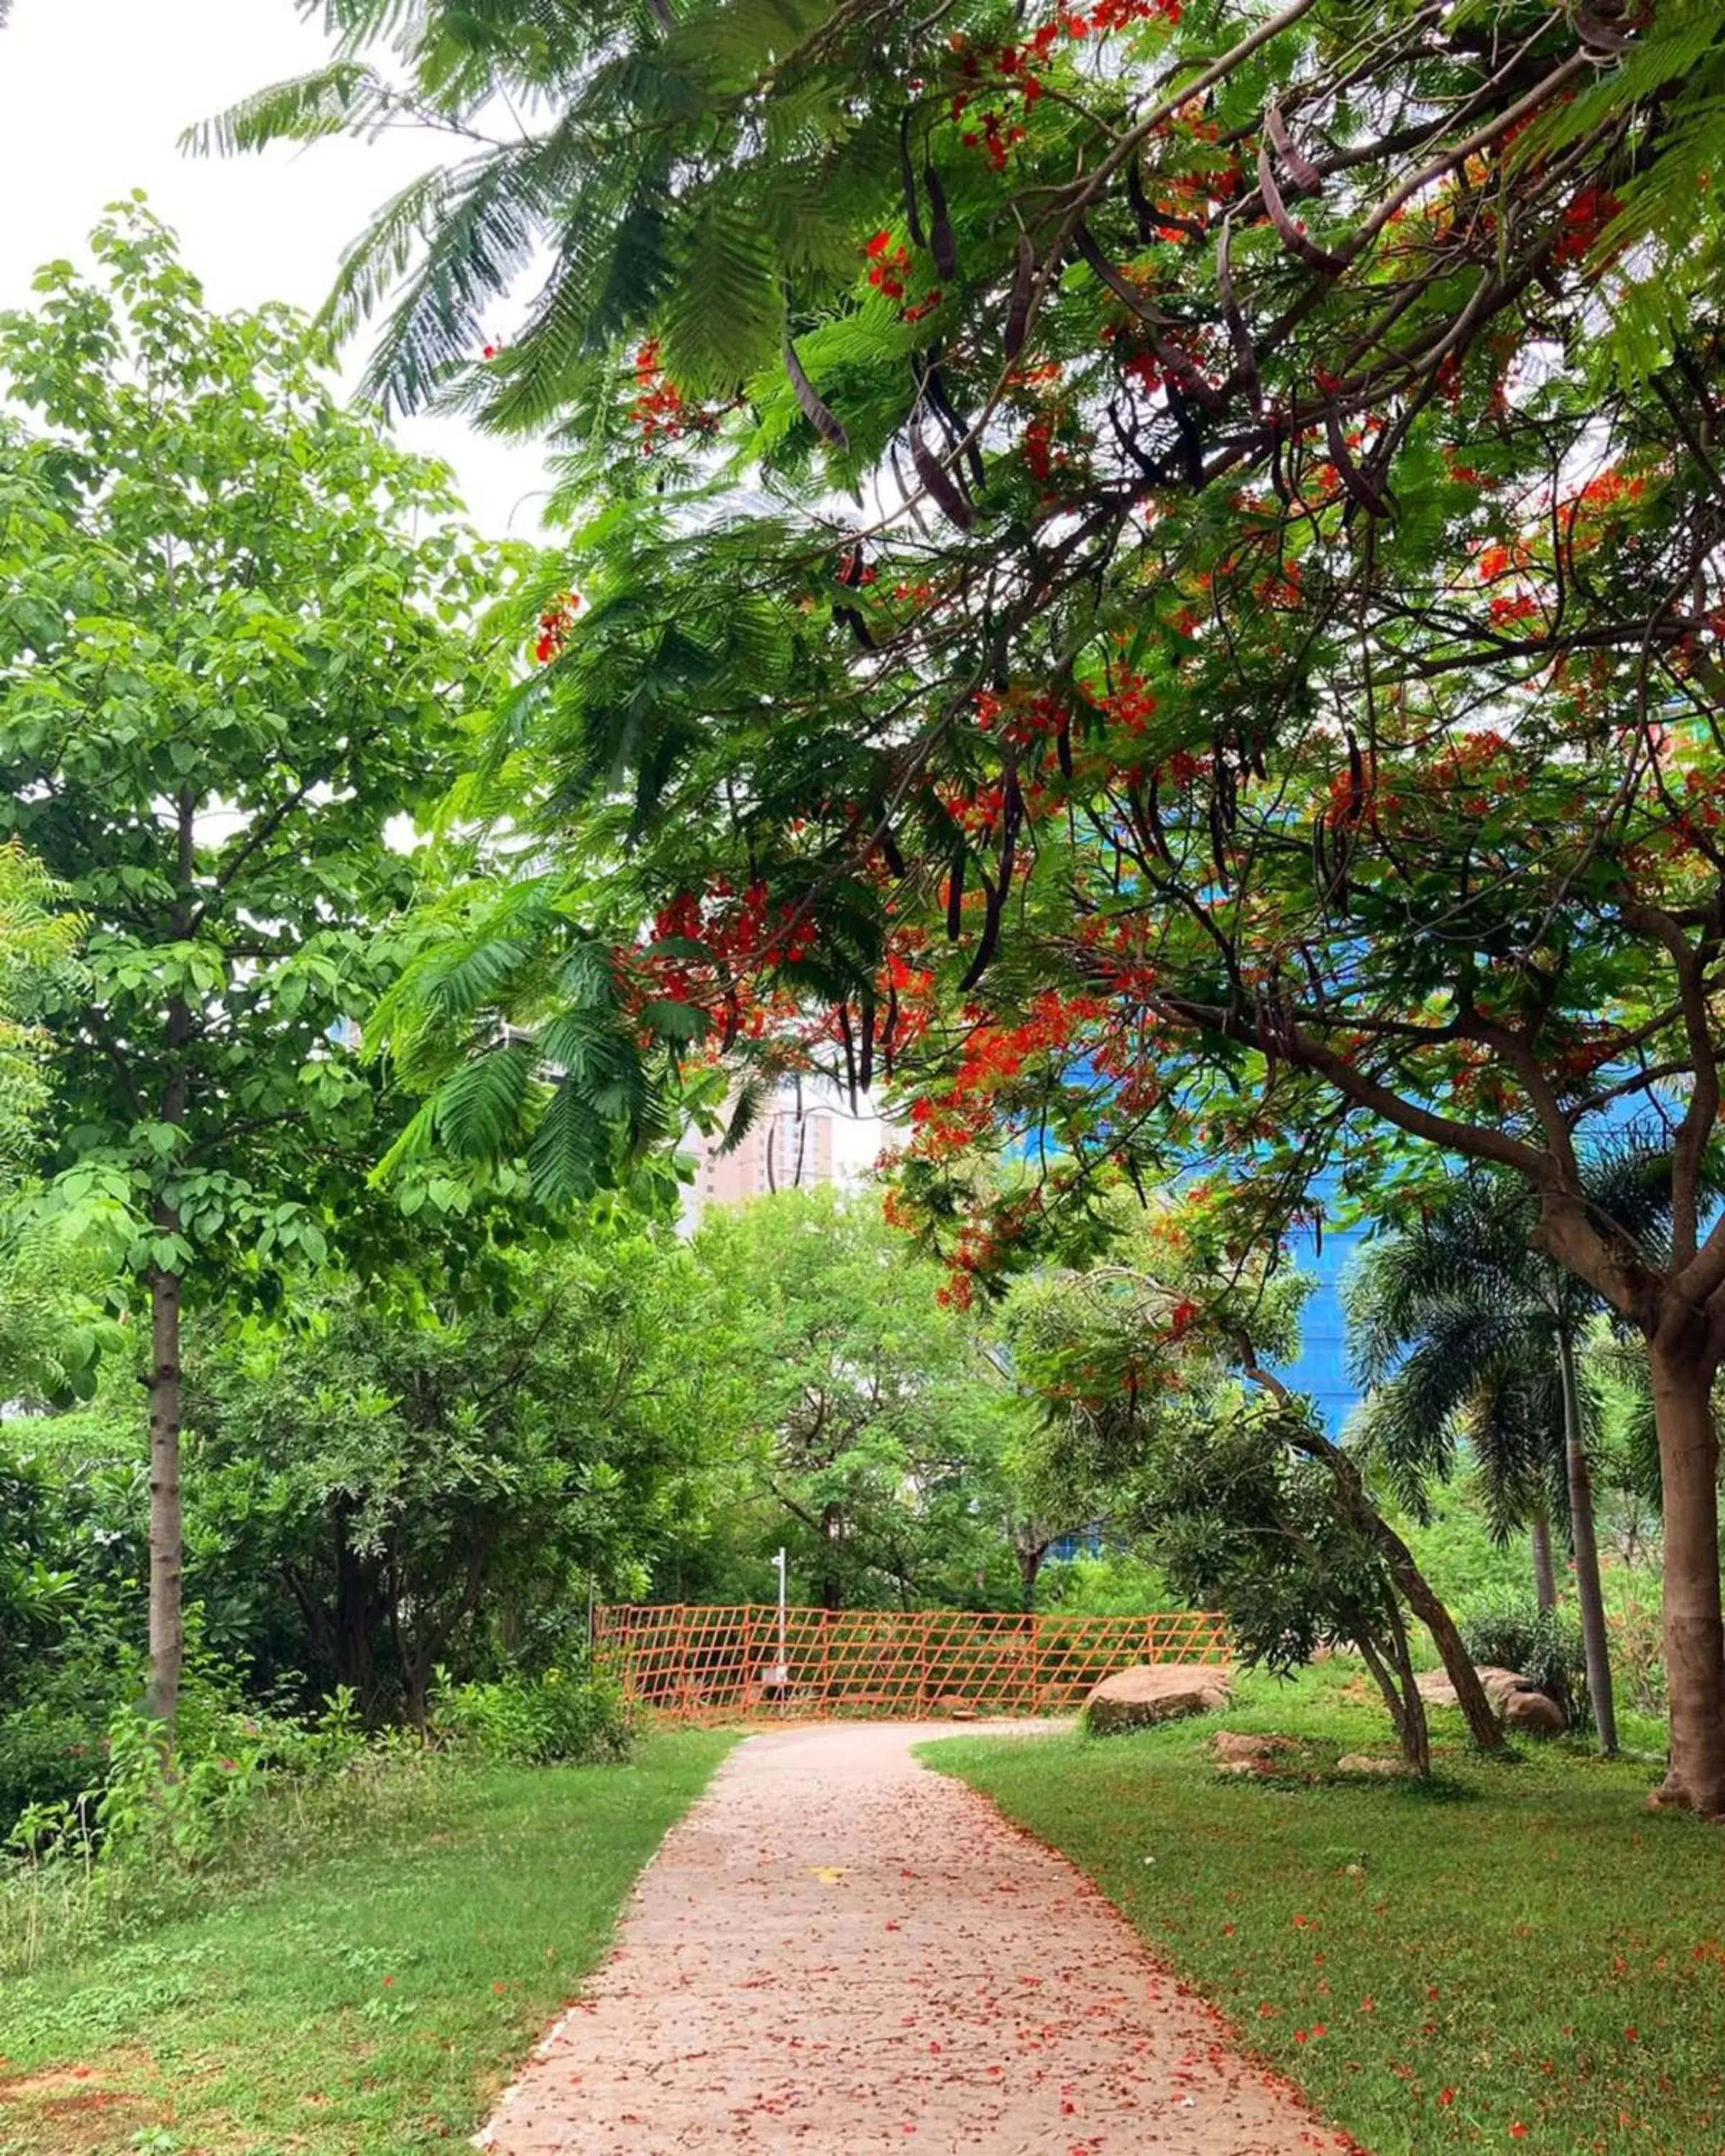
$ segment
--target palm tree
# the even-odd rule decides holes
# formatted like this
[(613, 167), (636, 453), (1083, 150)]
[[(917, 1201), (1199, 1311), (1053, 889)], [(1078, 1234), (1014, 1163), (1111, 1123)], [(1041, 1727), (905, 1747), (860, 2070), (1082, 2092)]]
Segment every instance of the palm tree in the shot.
[[(1588, 1323), (1602, 1306), (1593, 1291), (1529, 1245), (1536, 1211), (1524, 1194), (1486, 1175), (1462, 1173), (1420, 1221), (1368, 1248), (1348, 1293), (1355, 1372), (1371, 1388), (1362, 1435), (1385, 1463), (1404, 1498), (1418, 1508), (1429, 1476), (1448, 1477), (1464, 1438), (1479, 1462), (1494, 1524), (1500, 1534), (1531, 1524), (1536, 1538), (1553, 1517), (1566, 1516), (1574, 1559), (1589, 1696), (1600, 1750), (1609, 1757), (1618, 1745), (1597, 1543), (1587, 1412), (1578, 1373), (1578, 1354)], [(1591, 1211), (1641, 1247), (1658, 1244), (1669, 1216), (1669, 1166), (1665, 1156), (1632, 1143), (1587, 1162), (1582, 1178)]]

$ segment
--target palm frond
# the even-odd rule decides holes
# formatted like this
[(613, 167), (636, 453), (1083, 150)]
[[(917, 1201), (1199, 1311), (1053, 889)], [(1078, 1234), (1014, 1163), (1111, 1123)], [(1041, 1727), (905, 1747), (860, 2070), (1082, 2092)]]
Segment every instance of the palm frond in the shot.
[(396, 196), (347, 254), (324, 319), (338, 335), (348, 331), (404, 274), (407, 285), (367, 364), (364, 387), (390, 411), (406, 413), (423, 408), (452, 374), (477, 363), (485, 336), (484, 316), (529, 262), (542, 228), (541, 204), (533, 182), (534, 143), (487, 151), (450, 169), (427, 174)]
[(494, 1048), (465, 1064), (439, 1088), (434, 1098), (437, 1134), (456, 1159), (489, 1162), (500, 1157), (519, 1127), (527, 1098), (533, 1060), (523, 1045), (511, 1044)]
[(347, 133), (376, 136), (403, 105), (399, 93), (372, 68), (356, 59), (339, 59), (323, 67), (271, 86), (185, 130), (179, 141), (183, 151), (198, 157), (232, 156), (254, 152), (278, 141), (308, 142)]

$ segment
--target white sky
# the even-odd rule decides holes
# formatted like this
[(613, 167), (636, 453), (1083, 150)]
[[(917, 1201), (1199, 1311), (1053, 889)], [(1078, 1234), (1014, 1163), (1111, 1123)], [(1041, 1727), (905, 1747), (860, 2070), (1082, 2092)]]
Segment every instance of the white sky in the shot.
[[(106, 204), (140, 186), (182, 237), (187, 261), (222, 311), (281, 299), (314, 311), (326, 295), (342, 248), (387, 195), (444, 154), (437, 137), (408, 134), (372, 145), (338, 141), (236, 161), (187, 160), (176, 146), (182, 129), (274, 80), (316, 67), (329, 53), (320, 27), (301, 21), (292, 0), (17, 0), (0, 43), (0, 308), (28, 304), (34, 269), (57, 256), (82, 259), (84, 240)], [(459, 420), (411, 422), (402, 438), (454, 466), (474, 521), (489, 536), (536, 536), (543, 465), (536, 448), (488, 442)], [(348, 358), (356, 372), (364, 346), (357, 343)]]

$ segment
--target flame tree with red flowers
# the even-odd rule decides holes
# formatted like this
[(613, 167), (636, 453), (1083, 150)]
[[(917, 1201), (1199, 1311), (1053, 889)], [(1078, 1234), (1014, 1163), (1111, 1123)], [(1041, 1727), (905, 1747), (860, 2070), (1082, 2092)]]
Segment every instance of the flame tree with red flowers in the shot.
[[(1538, 1198), (1538, 1239), (1647, 1341), (1664, 1471), (1671, 1803), (1725, 1813), (1725, 1681), (1711, 1381), (1725, 1353), (1725, 1237), (1701, 1196), (1718, 1106), (1725, 937), (1721, 239), (1707, 127), (1725, 82), (1725, 18), (1703, 1), (1361, 8), (1341, 0), (1104, 0), (1097, 8), (630, 1), (547, 35), (533, 5), (414, 9), (346, 6), (332, 65), (230, 113), (204, 136), (228, 147), (428, 116), (459, 136), (465, 152), (386, 210), (350, 256), (331, 315), (347, 327), (408, 273), (372, 362), (377, 387), (403, 405), (442, 391), (500, 429), (558, 424), (567, 508), (588, 518), (547, 579), (584, 596), (580, 626), (499, 715), (491, 761), (469, 794), (535, 834), (542, 874), (469, 890), (398, 1018), (431, 1101), (419, 1139), (483, 1093), (490, 1142), (533, 1147), (557, 1116), (625, 1149), (687, 1050), (766, 1070), (800, 1062), (898, 1090), (911, 1124), (897, 1202), (956, 1259), (961, 1290), (1027, 1255), (1096, 1190), (1230, 1158), (1245, 1241), (1280, 1234), (1321, 1170), (1377, 1194), (1427, 1152), (1489, 1163)], [(1676, 1203), (1670, 1240), (1652, 1249), (1588, 1203), (1579, 1167), (1591, 1137), (1633, 1119), (1670, 1144)], [(479, 321), (542, 239), (554, 265), (511, 341), (480, 362)], [(1004, 1135), (1022, 1143), (1031, 1173), (994, 1204), (970, 1170)], [(550, 1024), (534, 1088), (496, 1042), (496, 1019)], [(545, 125), (492, 146), (472, 140), (498, 90)]]

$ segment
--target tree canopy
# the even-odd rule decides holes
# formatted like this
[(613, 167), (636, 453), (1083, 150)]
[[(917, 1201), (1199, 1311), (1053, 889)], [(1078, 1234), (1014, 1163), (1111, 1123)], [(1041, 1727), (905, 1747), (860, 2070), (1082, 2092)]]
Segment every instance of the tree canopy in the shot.
[[(205, 139), (233, 148), (416, 117), (482, 134), (485, 100), (506, 90), (536, 122), (391, 204), (350, 259), (331, 318), (349, 327), (406, 271), (373, 379), (403, 403), (444, 393), (500, 428), (554, 424), (569, 443), (566, 505), (586, 521), (542, 592), (542, 670), (502, 708), (475, 801), (535, 831), (549, 865), (530, 937), (520, 888), (467, 895), (449, 948), (491, 971), (483, 1009), (505, 1019), (577, 932), (614, 953), (570, 998), (588, 1034), (626, 1021), (666, 1070), (691, 1039), (766, 1065), (814, 1062), (903, 1088), (914, 1127), (902, 1186), (963, 1271), (984, 1276), (1034, 1250), (1060, 1199), (1215, 1157), (1238, 1162), (1242, 1249), (1307, 1205), (1321, 1167), (1347, 1192), (1381, 1188), (1404, 1142), (1502, 1165), (1536, 1194), (1539, 1240), (1651, 1344), (1666, 1504), (1674, 1796), (1725, 1810), (1725, 1663), (1709, 1384), (1725, 1351), (1725, 1229), (1707, 1214), (1701, 1166), (1718, 1110), (1725, 897), (1720, 834), (1719, 218), (1707, 164), (1725, 30), (1705, 0), (1630, 10), (1128, 3), (1016, 13), (671, 5), (568, 15), (374, 3), (341, 10), (333, 66), (230, 113)], [(1660, 1252), (1589, 1205), (1579, 1165), (1589, 1137), (1637, 1111), (1673, 1152), (1673, 1231)], [(399, 1002), (425, 1082), (508, 1106), (522, 1087), (482, 1027), (436, 1022), (439, 958)], [(1002, 1137), (1034, 1147), (1044, 1173), (1004, 1207), (981, 1203), (970, 1159)], [(578, 1066), (563, 1094), (629, 1143), (650, 1126), (635, 1101)], [(523, 323), (501, 321), (511, 283), (547, 239), (554, 266)], [(506, 1111), (486, 1118), (491, 1147), (526, 1139)]]
[(178, 1321), (184, 1295), (273, 1301), (294, 1266), (321, 1262), (334, 1240), (405, 1244), (400, 1207), (373, 1202), (367, 1178), (388, 1131), (377, 1075), (361, 1065), (357, 1032), (399, 957), (382, 936), (412, 896), (415, 870), (390, 825), (428, 813), (452, 777), (459, 721), (488, 676), (471, 625), (492, 570), (459, 521), (444, 474), (395, 449), (366, 414), (343, 412), (321, 371), (323, 342), (285, 309), (226, 319), (211, 313), (167, 231), (132, 203), (95, 234), (95, 280), (61, 262), (41, 272), (35, 308), (0, 318), (0, 377), (14, 413), (0, 428), (0, 479), (7, 504), (0, 618), (0, 827), (33, 852), (83, 917), (79, 968), (42, 1009), (61, 1108), (43, 1147), (46, 1204), (74, 1219), (103, 1213), (129, 1223), (125, 1255), (151, 1306), (155, 1693), (171, 1717), (179, 1652)]

